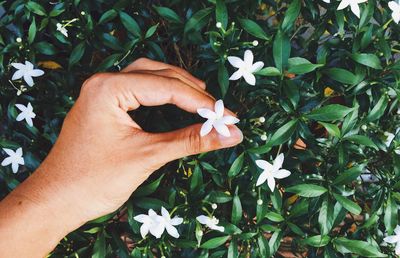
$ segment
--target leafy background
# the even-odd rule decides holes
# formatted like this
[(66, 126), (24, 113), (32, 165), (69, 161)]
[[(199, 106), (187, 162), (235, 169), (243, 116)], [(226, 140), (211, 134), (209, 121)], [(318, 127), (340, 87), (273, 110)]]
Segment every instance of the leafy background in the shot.
[[(399, 81), (400, 65), (395, 56), (400, 52), (400, 25), (392, 23), (387, 2), (370, 0), (362, 6), (361, 19), (356, 18), (348, 9), (337, 11), (338, 0), (328, 4), (318, 0), (268, 1), (184, 1), (180, 0), (162, 1), (87, 1), (83, 0), (49, 1), (1, 1), (0, 34), (0, 147), (23, 147), (26, 165), (14, 175), (8, 167), (0, 167), (0, 197), (4, 197), (37, 168), (55, 142), (64, 117), (77, 98), (82, 82), (92, 74), (101, 71), (117, 71), (136, 59), (144, 56), (183, 67), (207, 82), (207, 90), (216, 97), (224, 99), (226, 106), (238, 112), (245, 138), (238, 147), (190, 157), (169, 164), (152, 175), (117, 212), (88, 223), (62, 240), (50, 257), (263, 257), (288, 257), (292, 255), (312, 257), (375, 257), (394, 256), (393, 247), (381, 244), (385, 234), (391, 234), (398, 223), (398, 203), (400, 199), (400, 156), (394, 152), (399, 146), (399, 136), (387, 147), (385, 132), (395, 133), (400, 123), (398, 111), (400, 95)], [(132, 217), (151, 208), (159, 212), (161, 205), (186, 220), (179, 228), (181, 236), (178, 240), (165, 235), (159, 241), (152, 237), (141, 240), (139, 225)], [(143, 108), (131, 114), (147, 131), (164, 131), (201, 121), (195, 116), (166, 105), (160, 108)], [(225, 59), (230, 55), (242, 56), (245, 49), (252, 49), (256, 61), (263, 61), (267, 67), (258, 73), (256, 86), (249, 86), (243, 81), (227, 81), (234, 70)], [(255, 183), (261, 171), (255, 166), (254, 159), (273, 160), (279, 152), (285, 154), (284, 167), (293, 173), (290, 177), (279, 181), (279, 186), (272, 194), (266, 185), (255, 187)], [(45, 75), (36, 79), (36, 84), (17, 96), (21, 83), (9, 81), (14, 71), (9, 63), (30, 60), (45, 71)], [(206, 213), (213, 213), (225, 228), (225, 232), (207, 231), (201, 236), (194, 217)], [(14, 104), (31, 102), (37, 115), (33, 129), (15, 120), (17, 113)], [(65, 24), (71, 20), (66, 37), (56, 30), (56, 23)], [(372, 173), (374, 182), (358, 177), (363, 173)], [(215, 26), (217, 21), (222, 22), (222, 30)], [(214, 210), (210, 207), (214, 202), (219, 206)], [(266, 117), (266, 122), (260, 122), (259, 117)], [(261, 139), (265, 133), (267, 141)]]

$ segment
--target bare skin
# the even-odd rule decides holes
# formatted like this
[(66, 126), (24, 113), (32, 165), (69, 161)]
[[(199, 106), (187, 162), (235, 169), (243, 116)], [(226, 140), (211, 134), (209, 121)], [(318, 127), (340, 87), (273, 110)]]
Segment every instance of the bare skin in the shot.
[[(37, 170), (4, 199), (0, 204), (0, 243), (1, 257), (45, 257), (65, 235), (89, 221), (114, 211), (125, 202), (136, 188), (148, 178), (151, 173), (170, 161), (186, 156), (233, 146), (242, 141), (242, 132), (235, 126), (229, 126), (231, 137), (226, 138), (217, 134), (214, 130), (205, 137), (200, 137), (200, 123), (175, 131), (155, 134), (143, 131), (128, 115), (127, 111), (136, 109), (140, 106), (156, 106), (166, 104), (173, 104), (186, 111), (195, 113), (198, 108), (205, 107), (213, 110), (215, 99), (205, 91), (205, 83), (180, 68), (142, 58), (137, 60), (119, 73), (111, 73), (95, 74), (83, 84), (80, 95), (75, 104), (66, 117), (59, 137), (49, 154)], [(225, 109), (226, 114), (235, 115), (230, 111)]]

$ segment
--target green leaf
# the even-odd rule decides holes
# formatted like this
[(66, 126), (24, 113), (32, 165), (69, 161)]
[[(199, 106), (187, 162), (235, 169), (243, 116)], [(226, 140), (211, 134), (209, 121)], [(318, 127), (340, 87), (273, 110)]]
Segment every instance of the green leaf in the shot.
[(229, 236), (224, 236), (220, 237), (216, 237), (209, 240), (204, 243), (200, 246), (200, 248), (207, 249), (213, 249), (218, 247), (222, 245), (227, 242), (227, 240), (231, 237)]
[(286, 192), (294, 193), (300, 196), (305, 197), (317, 197), (327, 192), (327, 189), (324, 187), (316, 185), (310, 184), (301, 184), (294, 186), (287, 188), (286, 187)]
[(139, 26), (135, 20), (130, 16), (126, 13), (121, 11), (119, 13), (120, 19), (125, 28), (131, 33), (135, 36), (139, 38), (141, 37), (141, 30)]
[(255, 73), (256, 75), (267, 76), (280, 76), (281, 74), (281, 73), (277, 68), (273, 67), (266, 67), (262, 69)]
[(46, 12), (42, 5), (39, 4), (35, 2), (31, 1), (30, 1), (24, 6), (26, 6), (28, 10), (38, 15), (42, 16), (46, 16)]
[(290, 57), (291, 47), (289, 39), (283, 32), (279, 30), (275, 37), (273, 44), (273, 56), (275, 64), (275, 65), (279, 70), (282, 73), (287, 66), (289, 57)]
[(274, 212), (269, 212), (266, 214), (266, 218), (267, 218), (272, 221), (275, 222), (279, 223), (280, 222), (284, 221), (285, 220), (282, 216), (281, 214)]
[(283, 21), (281, 27), (284, 32), (287, 32), (292, 29), (293, 25), (294, 25), (297, 18), (300, 12), (301, 6), (301, 0), (295, 0), (291, 2), (285, 14), (284, 20)]
[(185, 25), (184, 30), (184, 32), (185, 34), (192, 31), (200, 31), (201, 29), (205, 24), (205, 22), (209, 20), (209, 16), (211, 13), (213, 9), (209, 7), (210, 8), (206, 8), (202, 9), (194, 14), (187, 22)]
[(227, 258), (237, 258), (238, 256), (238, 247), (237, 242), (236, 240), (232, 240), (229, 245), (228, 251)]
[(324, 69), (323, 73), (330, 77), (333, 80), (340, 82), (344, 84), (348, 84), (353, 85), (359, 82), (356, 75), (346, 70), (339, 68), (330, 68), (325, 70)]
[(216, 0), (216, 22), (221, 22), (223, 28), (226, 29), (228, 22), (228, 13), (226, 5), (224, 0)]
[(363, 135), (350, 135), (352, 136), (347, 136), (343, 138), (343, 140), (347, 140), (358, 144), (373, 148), (377, 150), (378, 150), (378, 148), (374, 142), (368, 137)]
[(315, 236), (309, 237), (303, 240), (302, 242), (307, 245), (315, 247), (321, 247), (325, 246), (330, 243), (331, 238), (327, 235), (317, 235)]
[(170, 22), (175, 23), (182, 23), (182, 20), (176, 12), (171, 9), (167, 7), (161, 7), (153, 6), (153, 7), (160, 16), (161, 16)]
[(341, 195), (334, 193), (333, 194), (333, 195), (338, 202), (347, 210), (352, 213), (356, 215), (358, 215), (360, 214), (362, 210), (360, 206), (357, 204), (346, 198)]
[(106, 257), (106, 244), (104, 231), (100, 231), (98, 235), (95, 243), (93, 247), (92, 256), (92, 258), (102, 258)]
[(241, 202), (239, 197), (236, 192), (233, 198), (232, 212), (231, 215), (231, 222), (236, 225), (239, 223), (242, 217), (242, 207)]
[(337, 177), (333, 182), (333, 184), (338, 185), (342, 185), (347, 184), (353, 181), (358, 178), (364, 169), (365, 167), (365, 165), (357, 165), (359, 166), (355, 166), (346, 170)]
[(134, 191), (133, 196), (136, 197), (134, 198), (147, 196), (155, 192), (159, 186), (161, 181), (165, 175), (166, 174), (162, 174), (159, 178), (150, 183), (146, 185), (141, 186)]
[(397, 226), (398, 210), (396, 202), (392, 197), (392, 195), (389, 191), (388, 197), (386, 203), (384, 218), (384, 224), (386, 228), (386, 232), (391, 235), (393, 231), (396, 226)]
[(45, 55), (53, 55), (57, 53), (57, 49), (50, 43), (43, 41), (42, 41), (35, 44), (35, 48), (41, 53)]
[(322, 125), (323, 125), (330, 135), (331, 135), (335, 137), (340, 138), (341, 135), (339, 127), (335, 124), (331, 124), (322, 122), (317, 122)]
[(257, 241), (259, 249), (260, 257), (269, 257), (269, 246), (267, 240), (265, 236), (261, 234), (257, 239)]
[(145, 209), (154, 209), (156, 210), (163, 206), (164, 207), (168, 209), (170, 206), (169, 204), (165, 202), (155, 198), (143, 197), (139, 197), (141, 198), (134, 198), (134, 205), (135, 205), (140, 208)]
[(196, 193), (203, 184), (203, 178), (201, 169), (199, 165), (197, 163), (196, 165), (191, 176), (190, 177), (190, 192), (192, 193)]
[(145, 35), (145, 39), (150, 38), (156, 31), (159, 24), (158, 23), (150, 27), (147, 31)]
[(79, 62), (81, 59), (84, 53), (85, 49), (85, 42), (80, 42), (82, 43), (77, 44), (72, 51), (71, 54), (69, 58), (69, 67), (70, 67), (75, 64)]
[(107, 11), (100, 17), (98, 24), (103, 24), (108, 22), (115, 18), (118, 14), (117, 10), (111, 9)]
[(311, 72), (320, 67), (325, 66), (322, 64), (313, 64), (309, 61), (306, 59), (299, 57), (288, 58), (288, 71), (289, 73), (298, 74), (303, 74)]
[(386, 257), (388, 256), (384, 254), (379, 251), (376, 246), (364, 241), (355, 240), (351, 240), (344, 237), (339, 237), (335, 239), (334, 238), (333, 243), (336, 249), (340, 252), (344, 254), (347, 253), (352, 253), (360, 255), (366, 257)]
[(229, 202), (231, 201), (233, 197), (229, 194), (225, 192), (217, 191), (212, 191), (208, 196), (208, 198), (210, 202), (219, 203), (224, 203)]
[(323, 200), (319, 213), (318, 220), (318, 222), (320, 226), (321, 234), (324, 235), (328, 235), (332, 228), (334, 221), (333, 210), (333, 206), (330, 202), (327, 195), (326, 195)]
[(260, 25), (253, 21), (248, 19), (239, 19), (239, 21), (243, 29), (249, 34), (261, 39), (265, 40), (269, 40), (269, 38), (265, 31), (262, 29)]
[(218, 66), (218, 84), (219, 82), (222, 97), (224, 97), (226, 94), (229, 88), (229, 77), (227, 69), (224, 64), (225, 63), (220, 62)]
[(382, 95), (378, 102), (368, 114), (367, 118), (365, 119), (369, 122), (375, 121), (376, 120), (380, 118), (384, 113), (388, 104), (388, 98), (386, 95)]
[(122, 56), (122, 54), (120, 54), (116, 53), (118, 54), (113, 54), (109, 56), (105, 59), (103, 61), (96, 69), (97, 72), (103, 71), (109, 68), (115, 64)]
[(29, 28), (28, 35), (28, 41), (30, 45), (34, 40), (36, 35), (37, 30), (35, 18), (33, 18), (33, 20)]
[(239, 155), (232, 164), (228, 172), (228, 177), (232, 178), (233, 177), (234, 177), (239, 173), (242, 168), (244, 159), (244, 153), (243, 153)]
[(360, 53), (356, 53), (351, 55), (351, 58), (358, 63), (376, 69), (382, 69), (382, 67), (379, 59), (376, 55), (372, 54)]
[(298, 121), (299, 120), (295, 119), (288, 122), (277, 130), (271, 137), (269, 142), (267, 143), (270, 147), (271, 146), (279, 145), (287, 141), (292, 135), (296, 129)]
[(329, 121), (340, 120), (344, 118), (347, 114), (353, 110), (353, 108), (349, 108), (345, 106), (338, 104), (330, 104), (332, 105), (327, 105), (313, 110), (309, 113), (305, 115), (307, 118), (312, 119), (318, 121)]

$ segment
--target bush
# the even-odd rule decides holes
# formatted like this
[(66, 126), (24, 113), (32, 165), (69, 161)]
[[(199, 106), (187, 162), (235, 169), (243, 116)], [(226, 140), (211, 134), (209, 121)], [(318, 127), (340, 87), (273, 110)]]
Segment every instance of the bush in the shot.
[[(5, 196), (38, 167), (56, 140), (63, 118), (77, 98), (82, 82), (92, 74), (101, 71), (117, 71), (139, 57), (144, 56), (183, 67), (207, 82), (207, 90), (232, 110), (237, 110), (245, 140), (237, 147), (185, 158), (167, 165), (152, 175), (117, 212), (88, 223), (62, 240), (49, 257), (221, 257), (251, 257), (288, 256), (290, 252), (309, 256), (339, 257), (346, 256), (381, 257), (394, 254), (394, 245), (385, 243), (384, 237), (393, 235), (398, 222), (398, 203), (400, 199), (400, 147), (399, 124), (400, 77), (399, 44), (400, 27), (387, 2), (373, 0), (336, 10), (347, 1), (308, 0), (276, 1), (126, 1), (63, 1), (57, 2), (16, 0), (1, 3), (5, 11), (0, 18), (1, 129), (0, 147), (15, 150), (22, 147), (25, 164), (14, 174), (10, 166), (0, 166), (1, 198)], [(204, 120), (170, 106), (155, 108), (143, 108), (131, 114), (147, 131), (166, 131)], [(165, 232), (159, 239), (149, 234), (142, 240), (138, 216), (152, 209), (159, 214), (163, 206), (171, 215), (183, 218), (183, 223), (177, 226), (180, 236), (176, 239)], [(256, 72), (256, 84), (252, 86), (243, 79), (229, 81), (229, 77), (237, 70), (228, 60), (228, 56), (243, 57), (245, 50), (251, 50), (255, 61), (264, 61), (264, 68)], [(292, 173), (275, 170), (277, 177), (288, 176), (273, 182), (257, 182), (262, 171), (255, 161), (262, 159), (272, 163), (279, 154), (284, 154), (283, 167)], [(21, 79), (11, 80), (16, 69), (10, 63), (22, 63), (27, 60), (46, 73), (33, 79), (35, 83), (31, 88)], [(31, 103), (36, 114), (32, 127), (16, 119), (21, 110), (15, 105)], [(213, 230), (196, 220), (199, 215), (215, 216), (225, 231)], [(361, 8), (360, 19), (356, 15), (356, 5)]]

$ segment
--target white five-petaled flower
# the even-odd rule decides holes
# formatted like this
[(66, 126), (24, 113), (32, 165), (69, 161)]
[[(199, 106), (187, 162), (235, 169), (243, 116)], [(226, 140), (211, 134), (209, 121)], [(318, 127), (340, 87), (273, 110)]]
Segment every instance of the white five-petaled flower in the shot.
[(392, 17), (394, 22), (398, 24), (400, 21), (400, 3), (399, 3), (395, 1), (390, 1), (388, 4), (389, 7), (392, 11)]
[(19, 165), (23, 165), (25, 164), (24, 161), (22, 148), (18, 148), (15, 152), (12, 150), (7, 148), (3, 148), (3, 149), (9, 156), (2, 161), (1, 165), (3, 166), (7, 166), (11, 164), (12, 169), (13, 173), (17, 173), (18, 171)]
[(400, 255), (400, 227), (398, 224), (394, 230), (395, 235), (385, 237), (384, 240), (386, 242), (392, 244), (396, 244), (395, 251), (396, 255)]
[(27, 84), (31, 87), (34, 85), (34, 81), (33, 81), (32, 77), (36, 77), (40, 76), (44, 74), (44, 71), (40, 69), (34, 69), (34, 67), (32, 63), (28, 61), (25, 61), (25, 64), (19, 63), (12, 63), (11, 65), (18, 70), (13, 74), (12, 79), (12, 80), (16, 80), (22, 78), (24, 79)]
[(342, 0), (339, 5), (337, 9), (338, 10), (342, 10), (350, 6), (351, 11), (359, 18), (360, 18), (360, 9), (359, 4), (362, 3), (367, 2), (367, 0)]
[(284, 156), (282, 152), (281, 154), (276, 157), (272, 164), (264, 160), (256, 160), (256, 163), (258, 167), (259, 167), (264, 170), (263, 171), (260, 175), (257, 181), (256, 186), (258, 186), (262, 184), (266, 181), (267, 181), (268, 186), (273, 193), (275, 186), (275, 178), (280, 179), (288, 177), (291, 173), (291, 172), (285, 169), (281, 169), (284, 161)]
[(250, 50), (246, 50), (244, 54), (244, 58), (243, 60), (238, 57), (232, 56), (228, 56), (228, 60), (230, 64), (236, 68), (238, 68), (238, 70), (233, 73), (230, 77), (229, 80), (237, 80), (243, 77), (247, 83), (251, 85), (255, 85), (256, 81), (256, 77), (252, 74), (260, 70), (261, 70), (264, 65), (264, 63), (260, 61), (257, 62), (253, 64), (254, 57), (252, 51)]
[(168, 234), (175, 238), (179, 238), (179, 234), (177, 230), (174, 226), (176, 226), (182, 224), (183, 220), (183, 219), (177, 216), (171, 219), (170, 216), (169, 212), (163, 207), (161, 207), (161, 211), (162, 217), (164, 221), (163, 222), (165, 226), (166, 230)]
[(33, 108), (30, 102), (29, 102), (27, 106), (25, 106), (22, 104), (15, 104), (15, 105), (21, 112), (16, 118), (17, 122), (18, 121), (26, 120), (27, 124), (31, 127), (33, 126), (33, 122), (32, 119), (36, 117), (36, 115), (33, 111)]
[(197, 221), (198, 221), (202, 224), (207, 226), (209, 228), (213, 230), (218, 230), (216, 231), (224, 232), (224, 227), (222, 226), (218, 226), (219, 220), (215, 217), (214, 216), (211, 218), (207, 216), (203, 215), (199, 215), (201, 216), (196, 217)]
[(57, 32), (58, 31), (64, 35), (66, 37), (68, 37), (68, 31), (62, 24), (58, 23), (56, 24), (57, 28)]
[(222, 100), (218, 100), (215, 104), (215, 112), (209, 109), (205, 108), (201, 108), (197, 109), (197, 113), (202, 117), (208, 119), (202, 126), (200, 132), (200, 136), (204, 136), (211, 132), (212, 128), (214, 127), (218, 133), (226, 137), (230, 136), (229, 128), (226, 126), (236, 124), (240, 120), (235, 117), (228, 115), (224, 117), (224, 105)]

